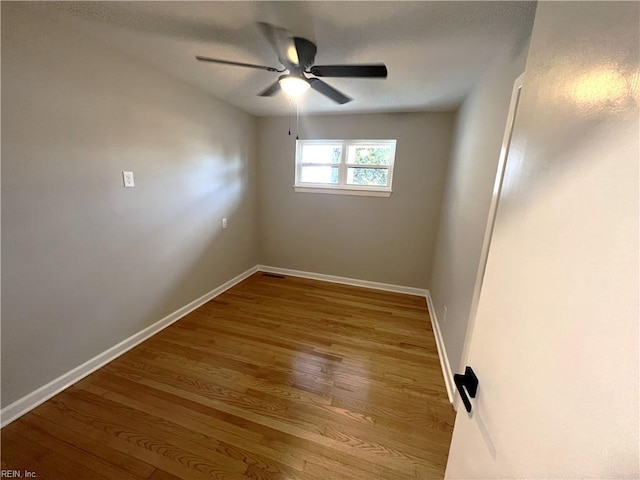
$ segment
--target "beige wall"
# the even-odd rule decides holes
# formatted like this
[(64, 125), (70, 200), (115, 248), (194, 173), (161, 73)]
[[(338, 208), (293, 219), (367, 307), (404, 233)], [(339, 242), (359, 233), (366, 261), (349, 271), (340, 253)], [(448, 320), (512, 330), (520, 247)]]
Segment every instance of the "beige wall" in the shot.
[(495, 62), (465, 100), (457, 115), (450, 165), (448, 169), (436, 247), (434, 255), (434, 266), (429, 287), (453, 374), (461, 370), (460, 362), (470, 317), (472, 300), (502, 141), (506, 123), (514, 81), (524, 70), (526, 58), (526, 46), (519, 51), (507, 50)]
[(320, 116), (300, 116), (300, 138), (397, 139), (392, 196), (388, 198), (304, 193), (294, 193), (295, 130), (288, 136), (288, 119), (284, 117), (260, 118), (259, 123), (259, 176), (260, 262), (267, 265), (399, 285), (426, 288), (431, 274), (433, 253), (447, 161), (449, 156), (454, 115), (450, 113), (400, 113)]
[[(2, 407), (7, 405), (158, 320), (256, 264), (256, 130), (255, 119), (137, 61), (49, 21), (25, 12), (24, 5), (2, 3)], [(121, 170), (134, 170), (136, 188), (123, 189)], [(229, 217), (229, 229), (221, 230), (221, 217)]]

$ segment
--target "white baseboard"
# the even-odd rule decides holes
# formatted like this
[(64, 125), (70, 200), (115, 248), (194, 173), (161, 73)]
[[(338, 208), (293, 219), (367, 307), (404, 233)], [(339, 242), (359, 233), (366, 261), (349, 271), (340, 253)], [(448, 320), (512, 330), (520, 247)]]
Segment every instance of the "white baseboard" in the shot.
[(449, 400), (452, 405), (454, 402), (454, 386), (453, 377), (443, 338), (441, 332), (431, 297), (429, 292), (427, 290), (426, 298), (430, 317), (435, 338), (446, 388)]
[(0, 411), (1, 427), (5, 426), (93, 372), (113, 360), (209, 301), (237, 284), (258, 271), (258, 267), (254, 266), (246, 271), (179, 309), (169, 315), (89, 360), (83, 364), (64, 374), (4, 408)]
[(89, 360), (81, 365), (55, 379), (4, 408), (0, 412), (0, 428), (5, 426), (93, 372), (110, 362), (204, 304), (242, 281), (258, 271), (306, 278), (406, 294), (421, 296), (426, 298), (446, 387), (449, 399), (453, 404), (453, 379), (446, 352), (429, 291), (425, 289), (416, 288), (350, 278), (261, 265), (251, 268), (162, 319)]
[(302, 271), (269, 266), (262, 265), (258, 265), (257, 270), (262, 272), (293, 276), (350, 285), (401, 293), (425, 297), (433, 330), (448, 397), (450, 403), (454, 404), (454, 394), (455, 390), (453, 380), (453, 376), (446, 351), (444, 342), (435, 312), (430, 293), (427, 289), (423, 289), (369, 281), (337, 276)]
[(258, 265), (256, 270), (269, 273), (293, 276), (311, 279), (330, 282), (362, 287), (419, 296), (427, 296), (429, 290), (412, 287), (401, 286), (377, 282), (356, 279), (345, 277), (309, 272), (289, 269), (262, 265)]

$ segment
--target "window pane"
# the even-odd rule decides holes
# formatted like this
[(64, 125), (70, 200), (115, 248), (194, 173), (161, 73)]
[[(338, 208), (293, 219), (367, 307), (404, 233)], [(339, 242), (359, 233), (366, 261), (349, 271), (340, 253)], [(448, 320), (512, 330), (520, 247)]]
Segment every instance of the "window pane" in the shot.
[(302, 163), (340, 163), (341, 159), (341, 145), (325, 145), (303, 144), (302, 147)]
[(317, 183), (338, 184), (338, 167), (326, 166), (303, 166), (301, 169), (301, 175), (300, 182), (309, 183)]
[(390, 165), (391, 155), (391, 148), (387, 146), (377, 146), (353, 145), (349, 147), (347, 163), (356, 164), (385, 165)]
[(388, 169), (361, 168), (355, 167), (353, 168), (348, 168), (347, 173), (347, 183), (354, 185), (388, 186)]

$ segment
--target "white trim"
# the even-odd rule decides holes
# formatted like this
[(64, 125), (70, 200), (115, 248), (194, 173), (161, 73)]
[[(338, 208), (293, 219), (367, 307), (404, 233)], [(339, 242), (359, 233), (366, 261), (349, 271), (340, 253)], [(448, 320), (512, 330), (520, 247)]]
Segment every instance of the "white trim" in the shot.
[[(377, 139), (369, 140), (347, 139), (296, 139), (294, 187), (296, 192), (304, 192), (330, 194), (336, 194), (389, 197), (391, 192), (397, 141), (396, 139)], [(349, 161), (348, 153), (350, 146), (381, 146), (390, 148), (390, 165), (378, 165), (356, 164)], [(368, 185), (355, 185), (347, 183), (347, 170), (354, 167), (367, 168), (374, 168), (387, 170), (387, 185), (382, 186)], [(329, 162), (316, 163), (302, 162), (302, 149), (304, 145), (340, 145), (340, 163)], [(337, 184), (308, 182), (301, 182), (303, 166), (326, 166), (338, 168), (338, 179)], [(355, 190), (353, 193), (346, 190)], [(370, 192), (383, 192), (381, 193), (368, 193)], [(330, 190), (340, 190), (335, 192)]]
[(345, 277), (316, 273), (289, 269), (262, 265), (258, 265), (257, 270), (262, 272), (293, 276), (317, 280), (375, 289), (420, 296), (424, 297), (428, 294), (428, 290), (413, 287), (401, 286), (377, 282), (356, 279)]
[(325, 187), (310, 187), (294, 186), (295, 192), (302, 193), (316, 193), (329, 194), (348, 195), (365, 196), (386, 197), (390, 197), (392, 192), (391, 191), (371, 190), (358, 189), (339, 187), (333, 187), (329, 188)]
[(439, 357), (449, 401), (453, 406), (454, 402), (454, 386), (453, 375), (446, 350), (445, 345), (438, 322), (430, 293), (427, 291), (426, 296), (427, 304), (438, 351)]
[(435, 339), (439, 358), (449, 401), (455, 408), (454, 399), (455, 392), (452, 372), (445, 346), (429, 290), (417, 288), (356, 279), (331, 275), (315, 273), (263, 265), (258, 265), (257, 270), (262, 272), (293, 276), (317, 280), (356, 286), (425, 297)]
[(259, 267), (255, 266), (237, 276), (151, 325), (68, 372), (55, 379), (4, 408), (0, 411), (1, 427), (5, 426), (93, 372), (177, 321), (186, 315), (237, 284), (258, 271)]
[(453, 403), (451, 370), (429, 291), (424, 289), (350, 278), (262, 265), (256, 265), (155, 323), (119, 343), (75, 368), (0, 410), (0, 428), (7, 425), (62, 391), (128, 351), (212, 299), (218, 296), (258, 271), (305, 278), (419, 296), (426, 298), (446, 387), (449, 401)]
[(518, 107), (524, 82), (525, 72), (518, 76), (514, 82), (506, 124), (498, 162), (490, 206), (489, 208), (481, 252), (478, 265), (464, 342), (460, 362), (461, 368), (468, 364), (469, 354), (475, 325), (475, 321), (480, 299), (486, 266), (488, 259), (496, 216), (501, 193), (505, 169), (508, 159), (512, 136), (517, 114)]

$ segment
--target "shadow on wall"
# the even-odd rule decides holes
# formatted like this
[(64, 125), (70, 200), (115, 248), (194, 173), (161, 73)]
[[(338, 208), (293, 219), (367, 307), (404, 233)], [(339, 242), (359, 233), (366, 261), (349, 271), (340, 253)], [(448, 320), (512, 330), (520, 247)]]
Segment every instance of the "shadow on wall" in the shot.
[[(145, 317), (159, 319), (168, 313), (176, 310), (185, 304), (184, 290), (192, 283), (195, 289), (198, 281), (207, 271), (218, 269), (217, 260), (221, 253), (232, 250), (241, 240), (233, 234), (225, 237), (222, 225), (222, 219), (227, 218), (227, 232), (236, 231), (236, 220), (241, 218), (241, 212), (252, 207), (247, 205), (246, 193), (248, 181), (248, 148), (244, 152), (227, 145), (219, 156), (211, 156), (198, 159), (203, 168), (187, 182), (193, 194), (191, 198), (173, 211), (171, 216), (166, 218), (163, 230), (170, 229), (187, 219), (190, 225), (173, 235), (180, 243), (169, 246), (165, 251), (159, 252), (155, 258), (157, 262), (147, 276), (151, 278), (158, 278), (154, 275), (167, 270), (167, 263), (175, 262), (176, 258), (180, 258), (180, 264), (171, 277), (164, 280), (162, 285), (158, 285), (160, 301), (149, 304), (149, 310)], [(201, 215), (203, 211), (209, 211), (209, 215)], [(158, 235), (162, 235), (164, 231), (158, 231)], [(204, 289), (201, 294), (208, 293)], [(212, 251), (214, 244), (216, 249)]]
[[(189, 303), (257, 263), (255, 248), (255, 119), (86, 36), (47, 19), (38, 17), (20, 3), (2, 3), (2, 277), (2, 399), (4, 407)], [(123, 188), (122, 170), (134, 171), (135, 188)], [(221, 230), (223, 217), (229, 218), (228, 230)]]

